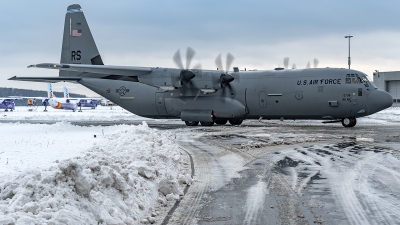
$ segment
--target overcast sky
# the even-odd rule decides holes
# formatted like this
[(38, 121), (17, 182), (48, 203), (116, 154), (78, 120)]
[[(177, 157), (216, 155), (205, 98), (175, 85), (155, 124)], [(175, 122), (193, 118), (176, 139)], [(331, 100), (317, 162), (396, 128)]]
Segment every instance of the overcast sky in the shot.
[[(2, 12), (0, 16), (0, 87), (27, 88), (41, 90), (46, 88), (46, 84), (42, 83), (7, 81), (11, 76), (58, 76), (58, 71), (31, 68), (27, 69), (27, 65), (45, 62), (59, 62), (65, 13), (68, 5), (75, 3), (81, 4), (99, 50), (105, 64), (112, 65), (176, 67), (171, 59), (177, 49), (185, 49), (189, 46), (196, 50), (195, 63), (200, 62), (205, 69), (215, 69), (214, 60), (220, 52), (224, 57), (228, 51), (236, 57), (233, 66), (250, 69), (271, 69), (283, 65), (283, 57), (290, 57), (290, 65), (295, 63), (298, 68), (305, 68), (308, 61), (319, 58), (319, 67), (347, 67), (348, 41), (344, 36), (350, 34), (354, 36), (351, 40), (352, 69), (360, 70), (372, 77), (373, 70), (386, 71), (400, 71), (400, 0), (374, 1), (362, 0), (350, 1), (303, 0), (299, 1), (220, 1), (216, 0), (120, 1), (94, 1), (82, 0), (77, 2), (46, 0), (24, 1), (13, 0), (2, 4)], [(80, 85), (68, 84), (68, 86), (77, 86), (71, 92), (95, 95)]]

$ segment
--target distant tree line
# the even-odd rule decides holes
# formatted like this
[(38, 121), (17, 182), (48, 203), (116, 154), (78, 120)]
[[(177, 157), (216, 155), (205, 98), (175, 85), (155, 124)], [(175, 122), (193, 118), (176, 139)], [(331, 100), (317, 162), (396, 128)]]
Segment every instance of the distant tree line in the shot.
[[(47, 97), (47, 91), (32, 90), (26, 89), (10, 88), (0, 87), (0, 98), (2, 98), (10, 96), (15, 96), (34, 97)], [(15, 101), (15, 104), (20, 106), (27, 105), (27, 100), (19, 100)], [(87, 96), (85, 95), (70, 93), (70, 97), (75, 98), (84, 98)], [(54, 92), (55, 97), (62, 97), (64, 96), (63, 92)], [(37, 104), (41, 104), (41, 101), (38, 101)]]

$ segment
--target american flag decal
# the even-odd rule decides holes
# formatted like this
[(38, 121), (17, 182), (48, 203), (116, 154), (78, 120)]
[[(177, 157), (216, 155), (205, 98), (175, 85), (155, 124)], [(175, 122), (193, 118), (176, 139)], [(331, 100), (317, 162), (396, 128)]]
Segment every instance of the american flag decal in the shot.
[(72, 35), (73, 37), (77, 37), (82, 35), (82, 31), (79, 29), (77, 30), (72, 30)]

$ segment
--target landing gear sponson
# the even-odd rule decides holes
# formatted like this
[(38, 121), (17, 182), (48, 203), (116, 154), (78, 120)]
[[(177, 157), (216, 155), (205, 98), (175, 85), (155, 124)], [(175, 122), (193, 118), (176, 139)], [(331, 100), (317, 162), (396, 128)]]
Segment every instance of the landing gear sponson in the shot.
[(233, 125), (240, 125), (243, 121), (243, 119), (215, 119), (214, 122), (192, 121), (185, 121), (185, 124), (188, 126), (196, 126), (200, 123), (203, 126), (213, 126), (214, 124), (214, 123), (218, 125), (224, 125), (229, 121), (230, 124)]
[[(229, 121), (230, 124), (233, 125), (239, 125), (244, 121), (241, 119), (229, 119), (231, 120), (223, 119), (215, 119), (214, 122), (190, 121), (185, 121), (185, 124), (188, 126), (198, 126), (199, 122), (202, 126), (213, 126), (214, 124), (214, 123), (218, 125), (224, 125)], [(357, 119), (354, 117), (350, 117), (346, 118), (343, 118), (341, 121), (342, 125), (347, 128), (348, 127), (354, 127), (357, 123)]]

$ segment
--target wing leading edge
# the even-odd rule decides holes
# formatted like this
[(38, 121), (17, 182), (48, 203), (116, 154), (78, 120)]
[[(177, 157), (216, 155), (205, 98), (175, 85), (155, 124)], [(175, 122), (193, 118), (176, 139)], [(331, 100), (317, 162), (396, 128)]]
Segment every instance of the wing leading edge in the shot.
[(35, 82), (56, 83), (59, 82), (64, 82), (79, 83), (77, 82), (83, 78), (79, 77), (19, 77), (15, 76), (8, 79), (9, 80), (28, 81)]
[(93, 73), (109, 75), (133, 76), (143, 75), (151, 73), (152, 69), (148, 67), (141, 67), (119, 66), (115, 66), (93, 65), (71, 64), (62, 64), (46, 63), (37, 64), (28, 66), (28, 68), (34, 67), (39, 68), (54, 69), (59, 70), (79, 72), (86, 73)]

